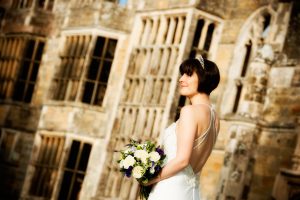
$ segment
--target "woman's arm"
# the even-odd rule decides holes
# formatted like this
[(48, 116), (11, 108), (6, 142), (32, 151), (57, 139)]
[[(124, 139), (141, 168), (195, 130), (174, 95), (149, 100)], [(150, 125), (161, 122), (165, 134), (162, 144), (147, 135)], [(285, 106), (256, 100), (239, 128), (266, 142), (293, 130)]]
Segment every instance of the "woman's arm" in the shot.
[(176, 157), (169, 162), (162, 170), (159, 176), (150, 181), (149, 181), (147, 185), (150, 185), (170, 177), (174, 175), (186, 167), (189, 163), (190, 158), (192, 151), (195, 134), (197, 130), (197, 124), (194, 116), (193, 111), (191, 106), (185, 106), (181, 109), (180, 116), (178, 123), (178, 129), (176, 134), (177, 136), (177, 152)]

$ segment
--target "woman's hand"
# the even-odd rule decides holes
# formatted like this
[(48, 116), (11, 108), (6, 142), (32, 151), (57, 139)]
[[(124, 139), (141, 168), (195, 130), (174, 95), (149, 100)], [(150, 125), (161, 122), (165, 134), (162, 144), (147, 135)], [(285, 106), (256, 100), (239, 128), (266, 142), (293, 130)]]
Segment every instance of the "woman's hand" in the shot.
[(148, 186), (156, 183), (160, 181), (161, 181), (161, 172), (160, 172), (157, 177), (154, 178), (148, 181), (148, 182), (142, 185), (147, 186)]
[(153, 179), (149, 181), (145, 184), (141, 184), (144, 186), (149, 186), (154, 184), (157, 183), (153, 181), (155, 180)]

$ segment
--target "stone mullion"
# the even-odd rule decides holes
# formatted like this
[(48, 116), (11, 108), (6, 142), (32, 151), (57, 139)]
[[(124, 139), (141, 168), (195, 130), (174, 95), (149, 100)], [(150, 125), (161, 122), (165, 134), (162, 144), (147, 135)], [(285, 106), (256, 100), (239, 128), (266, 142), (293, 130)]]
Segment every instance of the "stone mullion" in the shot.
[(95, 45), (97, 37), (96, 36), (86, 35), (81, 37), (87, 38), (86, 39), (86, 42), (84, 39), (84, 42), (88, 44), (82, 67), (81, 76), (79, 82), (76, 99), (75, 101), (77, 102), (80, 101), (81, 98), (83, 94), (83, 83), (86, 77), (87, 73), (88, 63), (90, 63), (91, 59), (91, 55), (93, 48)]
[(154, 78), (154, 86), (152, 90), (154, 92), (151, 99), (150, 103), (151, 105), (154, 104), (158, 104), (159, 100), (158, 98), (159, 98), (161, 90), (161, 84), (162, 86), (160, 78)]
[(162, 108), (156, 108), (156, 112), (155, 119), (152, 132), (151, 135), (152, 138), (158, 138), (160, 136), (160, 132), (161, 122), (163, 117), (163, 113), (164, 109)]
[(148, 40), (149, 42), (149, 44), (153, 44), (155, 43), (156, 35), (158, 31), (159, 25), (159, 18), (158, 16), (154, 16), (153, 19), (153, 25), (151, 29), (150, 35)]
[(143, 66), (146, 61), (147, 51), (146, 49), (142, 48), (139, 49), (139, 54), (137, 56), (136, 64), (135, 68), (134, 75), (140, 75), (142, 70), (143, 70)]
[[(8, 61), (2, 60), (2, 66), (0, 70), (1, 76), (4, 78), (1, 81), (1, 93), (3, 94), (3, 98), (7, 98), (7, 83), (6, 70), (9, 66), (9, 65)], [(7, 38), (3, 37), (3, 46), (1, 50), (2, 50), (4, 57), (8, 57), (10, 56), (8, 50), (9, 52), (10, 47), (9, 46), (10, 42), (9, 38)]]
[(154, 75), (154, 76), (158, 74), (159, 65), (161, 60), (161, 55), (160, 48), (158, 47), (153, 47), (153, 51), (152, 51), (153, 53), (151, 57), (151, 61), (149, 67), (149, 74)]
[(161, 92), (161, 94), (159, 104), (161, 105), (165, 105), (167, 101), (167, 94), (169, 93), (169, 89), (171, 81), (171, 79), (170, 78), (166, 78), (165, 80), (164, 78), (163, 86)]
[(128, 199), (129, 199), (130, 191), (131, 191), (131, 187), (133, 183), (133, 180), (129, 179), (128, 178), (123, 176), (122, 184), (121, 184), (119, 197), (120, 197), (125, 200)]
[(156, 40), (156, 44), (158, 45), (162, 45), (164, 42), (164, 37), (168, 30), (168, 26), (169, 26), (167, 22), (167, 20), (165, 16), (161, 15), (160, 18), (161, 23), (160, 24), (158, 31), (157, 37)]
[(160, 64), (159, 71), (158, 70), (158, 75), (165, 75), (167, 70), (168, 63), (170, 55), (170, 49), (165, 47), (162, 47), (162, 51), (163, 51)]
[(149, 44), (148, 42), (151, 29), (152, 23), (151, 24), (151, 19), (147, 18), (146, 21), (146, 23), (144, 31), (142, 36), (142, 40), (140, 44), (141, 45), (145, 45)]
[(138, 92), (139, 97), (138, 100), (140, 103), (140, 104), (144, 105), (145, 103), (144, 101), (143, 103), (143, 98), (145, 93), (147, 92), (146, 89), (147, 85), (146, 84), (146, 79), (144, 77), (140, 77), (140, 88)]
[(145, 77), (146, 81), (146, 85), (143, 97), (143, 101), (142, 102), (146, 104), (150, 103), (151, 98), (150, 100), (153, 90), (152, 92), (153, 86), (153, 77), (149, 76), (150, 77)]
[[(72, 36), (70, 37), (71, 41), (70, 54), (68, 54), (68, 58), (70, 55), (71, 59), (71, 63), (72, 67), (69, 67), (67, 74), (64, 74), (68, 76), (63, 78), (66, 78), (66, 84), (65, 82), (66, 86), (66, 89), (64, 97), (64, 99), (66, 102), (69, 98), (69, 96), (72, 85), (70, 78), (71, 71), (74, 65), (75, 54), (76, 48), (77, 38), (76, 36)], [(70, 66), (70, 63), (69, 64)]]
[(149, 115), (148, 116), (146, 127), (144, 133), (145, 139), (150, 139), (151, 133), (153, 128), (152, 128), (153, 126), (155, 110), (154, 108), (148, 108)]
[(138, 108), (134, 107), (130, 107), (131, 111), (131, 115), (129, 117), (127, 121), (128, 123), (128, 128), (127, 126), (128, 131), (127, 138), (129, 139), (132, 137), (130, 136), (134, 134), (134, 131), (133, 133), (134, 129), (137, 119)]
[(124, 114), (123, 112), (123, 117), (121, 121), (121, 126), (119, 134), (123, 136), (125, 139), (127, 135), (126, 132), (127, 134), (126, 129), (127, 125), (126, 124), (127, 121), (123, 119), (127, 119), (129, 116), (129, 107), (126, 106), (124, 112), (123, 110)]
[(149, 66), (151, 61), (152, 49), (147, 48), (145, 51), (146, 51), (146, 53), (145, 58), (140, 70), (138, 75), (143, 75), (141, 76), (147, 75), (148, 69)]
[[(118, 196), (119, 194), (120, 189), (121, 185), (120, 184), (122, 180), (122, 176), (119, 176), (119, 171), (118, 166), (114, 165), (113, 164), (111, 168), (112, 180), (112, 187), (110, 196)], [(119, 150), (124, 148), (124, 140), (122, 138), (118, 138), (117, 143), (116, 141), (115, 149)], [(115, 162), (119, 159), (119, 154), (115, 152), (112, 156), (113, 157), (112, 162), (116, 163)]]
[(139, 97), (139, 93), (141, 82), (140, 84), (140, 79), (138, 77), (134, 77), (133, 79), (134, 87), (132, 93), (133, 91), (132, 98), (131, 102), (129, 102), (131, 106), (132, 105), (139, 105), (141, 102), (138, 101)]
[(2, 62), (2, 70), (1, 74), (3, 77), (2, 89), (4, 94), (5, 98), (8, 98), (12, 96), (14, 84), (17, 78), (20, 64), (22, 49), (24, 49), (24, 45), (25, 41), (23, 37), (22, 38), (16, 37), (3, 37), (3, 55), (4, 55), (9, 58), (6, 62)]
[[(9, 73), (6, 74), (6, 71), (9, 72), (10, 64), (9, 59), (5, 61), (3, 59), (2, 61), (2, 65), (1, 74), (2, 78), (1, 83), (3, 91), (0, 92), (3, 93), (5, 99), (6, 98), (8, 97), (8, 95), (9, 75), (8, 77)], [(9, 58), (14, 56), (10, 55), (9, 49), (10, 50), (12, 49), (12, 45), (9, 46), (9, 44), (13, 42), (13, 40), (10, 42), (7, 37), (4, 42), (3, 48), (2, 51), (4, 56)]]
[(174, 38), (174, 43), (175, 45), (179, 45), (180, 44), (183, 32), (185, 20), (185, 17), (183, 16), (179, 16), (178, 18), (178, 22)]
[(217, 49), (220, 39), (222, 28), (221, 24), (215, 23), (214, 22), (215, 26), (213, 34), (211, 41), (211, 42), (208, 54), (208, 58), (214, 60), (214, 55), (217, 50)]
[(170, 76), (174, 73), (174, 67), (177, 62), (178, 56), (178, 47), (172, 46), (171, 47), (171, 53), (167, 69), (167, 74), (165, 75)]
[(140, 50), (138, 48), (134, 48), (136, 49), (132, 50), (131, 57), (131, 62), (129, 64), (127, 72), (127, 75), (135, 75), (136, 73), (137, 68), (137, 64), (140, 54)]
[(136, 37), (134, 41), (133, 40), (133, 45), (136, 46), (140, 45), (142, 42), (143, 37), (143, 33), (145, 29), (146, 25), (144, 19), (140, 18), (141, 19), (137, 20), (137, 25), (136, 30), (137, 28), (136, 33)]
[(144, 137), (143, 136), (143, 134), (145, 122), (147, 119), (147, 111), (145, 107), (140, 107), (139, 110), (139, 115), (137, 123), (138, 123), (135, 130), (134, 136), (138, 138)]
[(170, 23), (167, 35), (165, 44), (170, 45), (173, 43), (174, 33), (175, 35), (176, 24), (177, 26), (176, 21), (174, 16), (171, 16), (170, 19)]
[(108, 169), (107, 178), (105, 180), (106, 186), (105, 184), (104, 196), (106, 197), (111, 196), (112, 188), (111, 188), (113, 183), (114, 177), (113, 173), (112, 172), (111, 166), (107, 165), (106, 169), (107, 168)]

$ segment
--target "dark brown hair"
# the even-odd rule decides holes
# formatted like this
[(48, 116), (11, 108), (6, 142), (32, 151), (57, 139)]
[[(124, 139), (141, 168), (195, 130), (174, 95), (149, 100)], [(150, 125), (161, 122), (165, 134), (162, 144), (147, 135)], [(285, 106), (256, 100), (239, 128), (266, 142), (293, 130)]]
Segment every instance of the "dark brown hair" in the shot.
[(200, 60), (194, 58), (190, 58), (182, 62), (179, 69), (181, 75), (185, 74), (189, 76), (191, 76), (194, 72), (197, 74), (199, 82), (198, 87), (198, 92), (207, 94), (208, 95), (217, 87), (220, 81), (220, 77), (219, 70), (216, 64), (210, 60), (204, 59), (204, 67), (201, 66)]

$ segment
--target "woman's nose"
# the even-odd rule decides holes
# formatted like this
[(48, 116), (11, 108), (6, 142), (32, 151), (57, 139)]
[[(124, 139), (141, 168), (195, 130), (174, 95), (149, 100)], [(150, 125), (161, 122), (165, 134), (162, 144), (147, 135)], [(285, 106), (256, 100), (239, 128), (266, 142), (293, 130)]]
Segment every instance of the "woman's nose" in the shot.
[(183, 82), (185, 78), (185, 74), (181, 75), (181, 76), (179, 80), (179, 82)]

